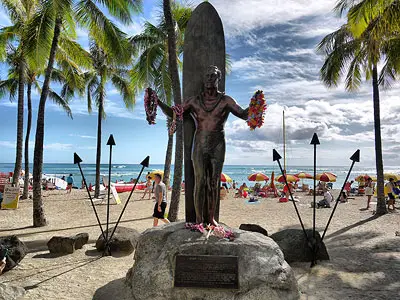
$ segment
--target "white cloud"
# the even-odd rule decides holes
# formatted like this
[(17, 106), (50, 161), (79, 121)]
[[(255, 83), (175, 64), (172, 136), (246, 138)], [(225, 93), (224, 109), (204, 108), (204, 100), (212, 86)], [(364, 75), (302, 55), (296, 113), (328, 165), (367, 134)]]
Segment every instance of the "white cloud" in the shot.
[[(211, 2), (215, 7), (222, 19), (226, 33), (229, 37), (240, 35), (247, 32), (267, 26), (287, 23), (301, 18), (330, 13), (337, 0), (248, 0), (215, 0)], [(310, 32), (317, 29), (312, 28), (307, 30)], [(194, 1), (197, 4), (203, 1)]]
[(73, 145), (72, 144), (58, 143), (51, 143), (49, 144), (45, 144), (44, 147), (45, 150), (64, 151), (67, 151), (72, 150)]
[(96, 137), (94, 136), (86, 135), (70, 134), (68, 135), (72, 137), (77, 137), (85, 139), (96, 139)]
[(15, 148), (16, 146), (16, 142), (14, 141), (0, 141), (0, 147), (11, 148)]

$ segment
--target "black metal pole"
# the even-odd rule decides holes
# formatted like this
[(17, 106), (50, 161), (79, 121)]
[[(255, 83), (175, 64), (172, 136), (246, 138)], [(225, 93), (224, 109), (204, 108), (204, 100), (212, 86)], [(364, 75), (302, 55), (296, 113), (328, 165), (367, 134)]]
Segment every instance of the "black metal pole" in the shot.
[(116, 230), (128, 204), (133, 193), (145, 167), (148, 167), (148, 162), (147, 160), (147, 165), (142, 163), (142, 168), (131, 191), (127, 199), (118, 219), (110, 236), (109, 240), (110, 242)]
[(314, 133), (311, 141), (310, 144), (314, 145), (314, 159), (313, 157), (314, 165), (314, 170), (313, 191), (313, 239), (312, 243), (313, 247), (313, 259), (312, 257), (311, 267), (315, 266), (316, 263), (317, 251), (318, 248), (316, 244), (316, 178), (317, 158), (317, 147), (320, 143), (318, 137), (316, 133)]
[(111, 255), (111, 252), (109, 248), (109, 238), (108, 240), (109, 232), (109, 228), (110, 208), (110, 202), (111, 184), (112, 180), (111, 179), (111, 174), (112, 154), (112, 148), (115, 144), (115, 142), (112, 134), (111, 134), (106, 144), (110, 146), (109, 159), (108, 186), (107, 205), (106, 234), (105, 246), (103, 255), (107, 254)]
[(87, 192), (94, 212), (99, 226), (101, 230), (102, 235), (104, 240), (106, 240), (106, 237), (101, 224), (98, 214), (96, 209), (92, 198), (87, 184), (86, 181), (85, 177), (82, 170), (80, 163), (78, 161), (78, 166)]
[(284, 171), (281, 164), (279, 160), (277, 160), (278, 164), (285, 182), (285, 184), (288, 189), (291, 200), (291, 201), (293, 204), (297, 215), (301, 225), (303, 232), (310, 247), (311, 247), (310, 242), (300, 215), (296, 204), (294, 200), (293, 196), (287, 181), (286, 174), (284, 174)]
[(106, 247), (108, 243), (108, 239), (109, 221), (110, 200), (111, 186), (111, 172), (112, 154), (112, 145), (110, 145), (109, 163), (109, 167), (108, 178), (109, 178), (108, 183), (109, 181), (108, 187), (107, 206), (107, 211), (106, 228)]
[(313, 192), (313, 259), (311, 265), (312, 268), (316, 263), (316, 248), (318, 248), (314, 245), (316, 245), (316, 146), (318, 145), (314, 144), (314, 178), (313, 183), (314, 187)]
[(324, 238), (331, 221), (336, 210), (338, 204), (340, 200), (340, 198), (344, 190), (345, 185), (348, 180), (348, 179), (350, 175), (354, 165), (356, 161), (353, 161), (350, 168), (345, 180), (343, 184), (340, 192), (338, 196), (334, 207), (331, 214), (324, 231), (321, 240), (321, 244)]

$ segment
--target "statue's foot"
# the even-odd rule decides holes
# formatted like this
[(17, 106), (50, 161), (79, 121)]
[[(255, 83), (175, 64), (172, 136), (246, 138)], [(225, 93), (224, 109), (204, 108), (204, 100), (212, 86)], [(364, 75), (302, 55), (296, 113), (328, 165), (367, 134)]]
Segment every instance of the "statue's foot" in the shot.
[(218, 222), (214, 219), (213, 218), (211, 224), (215, 226), (219, 226)]

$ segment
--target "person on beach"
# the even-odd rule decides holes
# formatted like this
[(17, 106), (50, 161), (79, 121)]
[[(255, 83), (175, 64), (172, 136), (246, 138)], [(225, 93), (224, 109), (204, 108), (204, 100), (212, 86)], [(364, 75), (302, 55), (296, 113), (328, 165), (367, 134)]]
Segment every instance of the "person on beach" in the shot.
[(153, 189), (153, 184), (151, 178), (151, 176), (147, 176), (147, 178), (145, 190), (144, 194), (141, 199), (144, 199), (147, 193), (149, 194), (149, 196), (148, 200), (152, 199), (151, 198), (151, 194)]
[(236, 184), (235, 180), (233, 180), (232, 187), (230, 187), (234, 190), (236, 190)]
[(390, 178), (388, 183), (385, 185), (387, 189), (388, 193), (388, 210), (390, 210), (390, 206), (392, 206), (393, 210), (395, 210), (395, 205), (394, 207), (395, 201), (394, 191), (393, 191), (395, 187), (394, 183), (394, 179), (392, 178)]
[(66, 180), (67, 182), (67, 193), (71, 193), (72, 191), (73, 184), (74, 182), (73, 175), (71, 174), (70, 173)]
[(333, 200), (333, 196), (332, 195), (326, 187), (324, 190), (324, 199), (320, 200), (317, 204), (317, 208), (328, 208), (332, 207), (330, 205)]
[(344, 185), (344, 189), (346, 192), (347, 198), (350, 194), (351, 190), (351, 185), (352, 185), (354, 181), (350, 181), (352, 182), (346, 182), (345, 187)]
[(370, 209), (370, 207), (371, 197), (372, 197), (374, 192), (373, 190), (373, 186), (372, 179), (369, 177), (368, 176), (365, 186), (365, 193), (367, 197), (367, 208), (365, 209)]
[(167, 206), (167, 193), (165, 184), (161, 181), (161, 175), (159, 174), (155, 174), (155, 200), (156, 200), (154, 208), (153, 218), (153, 227), (158, 226), (158, 220), (160, 219), (165, 223), (171, 223), (168, 219), (164, 217), (166, 208)]

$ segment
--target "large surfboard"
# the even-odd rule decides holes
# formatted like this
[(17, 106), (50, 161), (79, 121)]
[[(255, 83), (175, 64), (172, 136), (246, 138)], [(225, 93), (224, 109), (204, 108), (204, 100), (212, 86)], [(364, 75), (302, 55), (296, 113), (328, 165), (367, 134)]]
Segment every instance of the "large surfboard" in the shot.
[[(198, 95), (202, 90), (205, 71), (209, 65), (215, 65), (222, 71), (222, 78), (219, 85), (219, 90), (225, 92), (225, 43), (224, 32), (222, 22), (215, 8), (208, 2), (203, 2), (194, 10), (185, 30), (183, 68), (183, 99)], [(185, 208), (186, 222), (195, 222), (196, 218), (194, 204), (194, 172), (191, 158), (193, 138), (195, 130), (195, 124), (192, 117), (188, 116), (184, 118), (184, 159), (185, 181)], [(215, 218), (217, 222), (219, 218), (219, 200)]]

